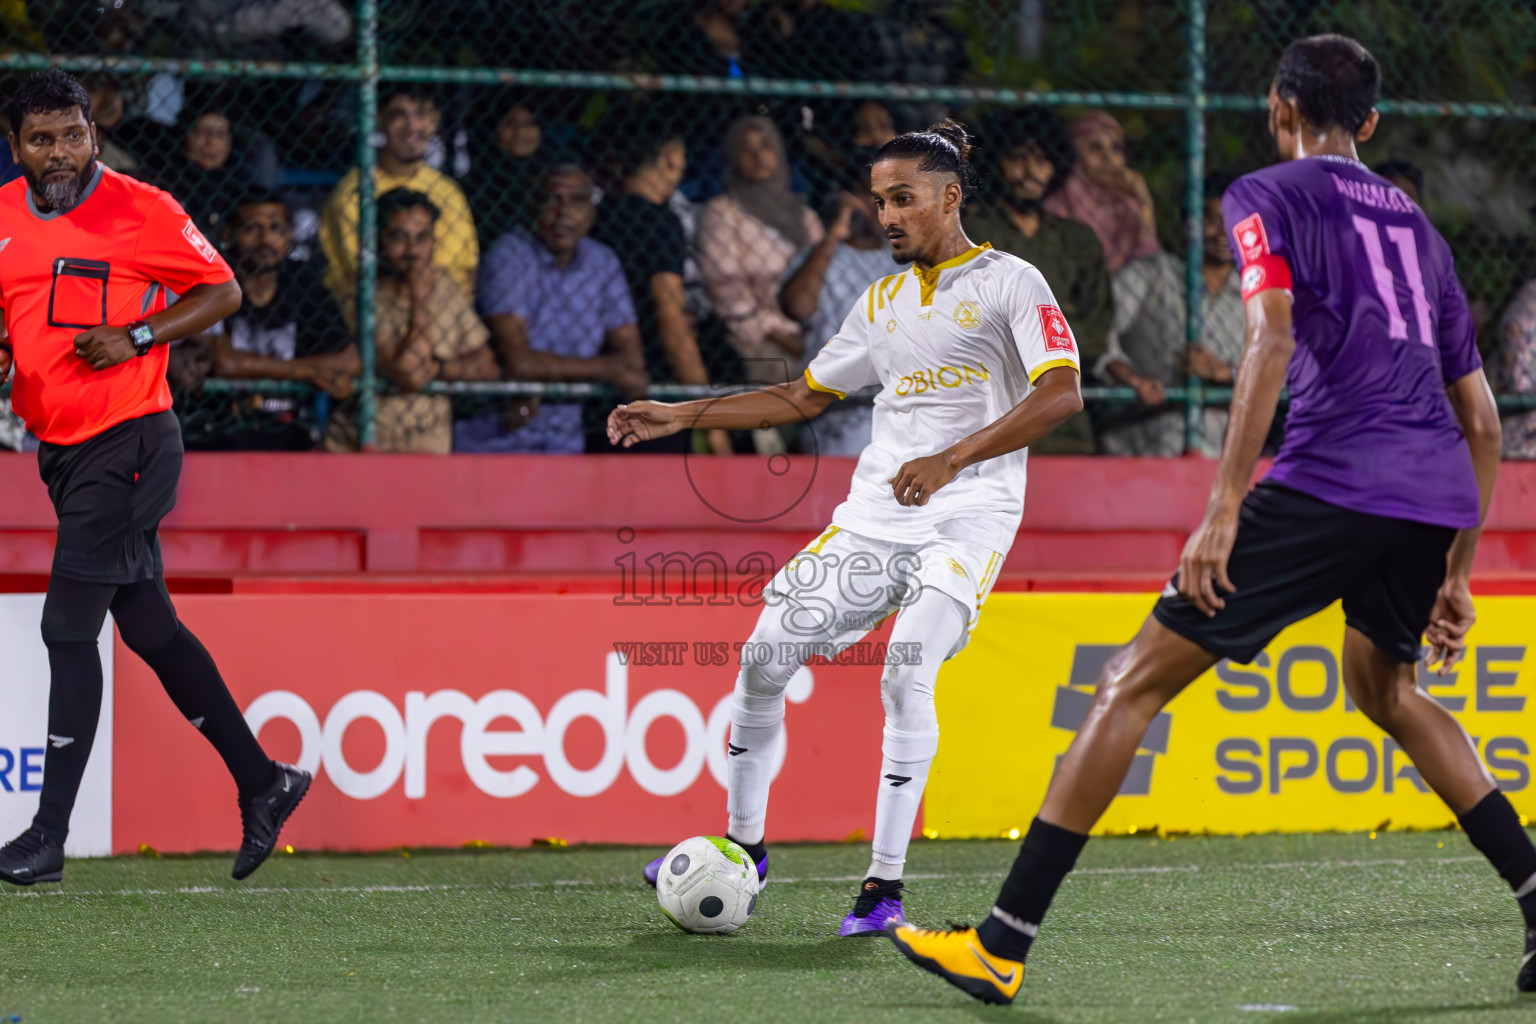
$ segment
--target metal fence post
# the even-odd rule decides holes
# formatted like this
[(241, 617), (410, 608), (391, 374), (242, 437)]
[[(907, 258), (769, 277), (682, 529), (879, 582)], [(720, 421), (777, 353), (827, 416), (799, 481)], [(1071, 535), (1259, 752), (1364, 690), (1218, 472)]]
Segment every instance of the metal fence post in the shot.
[(362, 367), (358, 406), (358, 436), (360, 449), (371, 450), (376, 440), (375, 421), (377, 390), (375, 323), (377, 271), (377, 237), (375, 169), (376, 156), (372, 142), (376, 122), (379, 73), (377, 42), (377, 0), (359, 0), (357, 21), (358, 35), (359, 90), (357, 159), (359, 179), (359, 217), (357, 277), (357, 308), (358, 341)]
[[(1187, 96), (1186, 209), (1186, 344), (1200, 343), (1203, 336), (1204, 279), (1202, 274), (1205, 155), (1205, 81), (1206, 47), (1205, 0), (1187, 0), (1186, 34), (1188, 65), (1185, 91)], [(1203, 381), (1190, 372), (1187, 381), (1185, 452), (1200, 452), (1203, 442), (1204, 402)]]

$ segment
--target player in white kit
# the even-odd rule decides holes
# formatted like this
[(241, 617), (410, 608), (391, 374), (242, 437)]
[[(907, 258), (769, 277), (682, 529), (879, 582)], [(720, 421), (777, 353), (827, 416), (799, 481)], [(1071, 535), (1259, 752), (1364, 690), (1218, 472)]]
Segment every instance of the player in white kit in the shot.
[[(871, 190), (895, 259), (913, 269), (873, 283), (798, 381), (720, 398), (678, 403), (637, 402), (615, 408), (606, 424), (610, 442), (626, 446), (689, 429), (749, 429), (810, 419), (847, 394), (878, 384), (871, 443), (860, 456), (849, 495), (823, 533), (786, 564), (764, 591), (765, 605), (750, 640), (774, 653), (768, 664), (742, 664), (731, 707), (727, 835), (751, 854), (766, 882), (765, 824), (769, 784), (782, 735), (786, 684), (811, 653), (835, 653), (896, 613), (881, 684), (885, 715), (872, 862), (839, 935), (879, 934), (888, 922), (902, 920), (901, 883), (907, 850), (939, 735), (933, 692), (940, 665), (964, 648), (1020, 524), (1025, 491), (1026, 449), (1081, 409), (1079, 353), (1068, 325), (1042, 275), (1029, 263), (967, 239), (959, 217), (967, 185), (969, 144), (963, 127), (950, 121), (895, 138), (879, 151), (871, 168)], [(657, 859), (644, 872), (652, 885), (663, 864)]]

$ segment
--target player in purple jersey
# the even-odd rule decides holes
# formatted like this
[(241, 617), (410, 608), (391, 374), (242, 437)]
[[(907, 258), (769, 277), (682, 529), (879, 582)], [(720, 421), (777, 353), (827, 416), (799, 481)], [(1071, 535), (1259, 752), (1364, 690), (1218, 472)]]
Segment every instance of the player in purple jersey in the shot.
[[(1376, 130), (1380, 72), (1371, 54), (1353, 40), (1333, 35), (1300, 39), (1285, 50), (1269, 95), (1269, 123), (1282, 162), (1232, 184), (1223, 211), (1239, 263), (1248, 328), (1226, 438), (1204, 521), (1186, 543), (1179, 569), (1136, 637), (1105, 666), (1090, 713), (1061, 761), (994, 907), (979, 927), (933, 931), (895, 924), (887, 931), (907, 958), (986, 1002), (1011, 1002), (1022, 981), (1024, 962), (1040, 922), (1100, 816), (1118, 791), (1149, 724), (1167, 702), (1221, 659), (1249, 662), (1285, 627), (1342, 599), (1346, 620), (1342, 664), (1345, 687), (1354, 704), (1397, 742), (1513, 890), (1526, 924), (1526, 947), (1517, 987), (1536, 992), (1536, 849), (1457, 720), (1415, 685), (1422, 638), (1429, 640), (1426, 663), (1446, 675), (1461, 659), (1474, 616), (1468, 575), (1499, 464), (1500, 421), (1477, 354), (1471, 318), (1446, 244), (1411, 199), (1357, 161), (1355, 146)], [(1248, 489), (1283, 386), (1289, 386), (1290, 409), (1284, 443), (1264, 481)]]

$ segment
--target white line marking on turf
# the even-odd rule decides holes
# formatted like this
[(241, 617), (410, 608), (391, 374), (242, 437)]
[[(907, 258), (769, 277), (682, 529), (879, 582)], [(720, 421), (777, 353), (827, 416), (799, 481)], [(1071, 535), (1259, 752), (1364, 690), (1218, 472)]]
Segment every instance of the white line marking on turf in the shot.
[(1281, 1013), (1298, 1011), (1300, 1007), (1284, 1004), (1239, 1004), (1236, 1008), (1241, 1011), (1254, 1012), (1274, 1012)]
[[(399, 894), (461, 891), (516, 891), (626, 884), (627, 879), (576, 879), (566, 880), (489, 883), (344, 886), (254, 886), (248, 887), (184, 886), (173, 889), (52, 890), (5, 893), (1, 898), (141, 896), (356, 894)], [(1351, 869), (1384, 866), (1434, 866), (1484, 862), (1480, 855), (1416, 860), (1403, 858), (1326, 861), (1303, 861), (1224, 865), (1189, 865), (1085, 868), (1074, 871), (1075, 875), (1126, 875), (1273, 870)], [(777, 885), (842, 883), (862, 881), (863, 875), (770, 878)], [(996, 879), (998, 872), (968, 873), (913, 873), (905, 876), (908, 881), (941, 880)]]

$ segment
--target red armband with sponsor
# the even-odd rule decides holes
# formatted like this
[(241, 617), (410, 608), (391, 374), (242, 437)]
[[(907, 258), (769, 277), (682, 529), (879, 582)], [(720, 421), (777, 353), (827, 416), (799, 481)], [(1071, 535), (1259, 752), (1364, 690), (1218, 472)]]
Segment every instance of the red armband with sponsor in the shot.
[(1271, 252), (1263, 223), (1259, 214), (1255, 213), (1237, 224), (1232, 230), (1241, 259), (1241, 293), (1244, 301), (1265, 290), (1277, 288), (1289, 291), (1292, 286), (1292, 277), (1288, 263), (1284, 258)]

